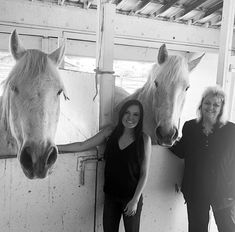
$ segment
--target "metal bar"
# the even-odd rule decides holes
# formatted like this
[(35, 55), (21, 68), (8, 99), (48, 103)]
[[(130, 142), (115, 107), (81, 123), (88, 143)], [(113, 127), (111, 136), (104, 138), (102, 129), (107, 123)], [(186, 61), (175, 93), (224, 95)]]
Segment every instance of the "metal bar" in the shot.
[(17, 155), (2, 155), (4, 156), (0, 156), (0, 159), (8, 159), (17, 158)]

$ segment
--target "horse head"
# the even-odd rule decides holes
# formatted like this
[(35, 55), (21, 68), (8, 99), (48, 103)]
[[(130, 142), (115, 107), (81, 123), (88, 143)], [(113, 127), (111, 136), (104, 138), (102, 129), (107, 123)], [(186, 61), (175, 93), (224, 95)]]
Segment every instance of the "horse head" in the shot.
[(4, 85), (4, 89), (2, 98), (4, 123), (7, 131), (15, 140), (17, 145), (17, 154), (23, 171), (27, 177), (31, 179), (38, 178), (43, 178), (47, 176), (48, 172), (56, 161), (58, 152), (54, 140), (60, 109), (60, 94), (65, 90), (56, 68), (60, 63), (63, 57), (65, 49), (64, 44), (50, 54), (46, 54), (41, 51), (33, 49), (25, 49), (22, 45), (19, 39), (16, 30), (12, 32), (10, 40), (10, 48), (12, 55), (17, 62), (11, 71)]
[(113, 117), (115, 122), (117, 122), (117, 118), (118, 112), (126, 100), (133, 99), (138, 99), (143, 104), (144, 112), (144, 120), (143, 124), (145, 132), (151, 136), (152, 142), (153, 144), (157, 144), (168, 147), (173, 145), (178, 136), (179, 124), (181, 114), (184, 103), (187, 90), (189, 87), (189, 73), (197, 66), (204, 54), (200, 57), (188, 63), (183, 56), (177, 55), (169, 55), (164, 43), (159, 50), (157, 63), (153, 65), (152, 69), (149, 74), (148, 79), (144, 86), (131, 95), (124, 91), (116, 87), (115, 91), (115, 105)]
[[(146, 117), (144, 124), (146, 132), (150, 134), (154, 143), (164, 146), (172, 146), (178, 137), (179, 123), (181, 114), (185, 99), (186, 93), (189, 87), (189, 73), (197, 66), (204, 54), (200, 57), (187, 63), (184, 57), (177, 55), (170, 56), (164, 43), (159, 49), (158, 58), (158, 64), (155, 64), (150, 72), (148, 81), (144, 86), (142, 95), (146, 95), (144, 104)], [(150, 123), (152, 119), (153, 123)]]

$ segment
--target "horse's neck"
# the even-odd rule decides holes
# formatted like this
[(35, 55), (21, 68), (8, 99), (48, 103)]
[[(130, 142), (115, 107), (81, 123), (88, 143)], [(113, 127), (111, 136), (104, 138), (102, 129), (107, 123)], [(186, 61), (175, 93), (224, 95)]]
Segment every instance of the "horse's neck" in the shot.
[(140, 101), (142, 103), (144, 111), (144, 122), (143, 124), (145, 133), (149, 134), (153, 139), (154, 135), (150, 134), (153, 132), (152, 128), (156, 126), (154, 116), (155, 114), (153, 106), (153, 94), (147, 86), (145, 86), (142, 88), (137, 90), (131, 97), (132, 99), (136, 99)]
[(151, 93), (148, 89), (146, 85), (143, 85), (145, 86), (139, 89), (133, 94), (129, 97), (131, 97), (131, 99), (135, 99), (139, 100), (142, 104), (144, 108), (144, 109), (148, 109), (148, 113), (152, 108), (151, 100), (153, 97)]
[(0, 97), (0, 156), (11, 155), (15, 155), (17, 152), (16, 143), (14, 138), (8, 133), (4, 124), (3, 118), (2, 101), (2, 97)]

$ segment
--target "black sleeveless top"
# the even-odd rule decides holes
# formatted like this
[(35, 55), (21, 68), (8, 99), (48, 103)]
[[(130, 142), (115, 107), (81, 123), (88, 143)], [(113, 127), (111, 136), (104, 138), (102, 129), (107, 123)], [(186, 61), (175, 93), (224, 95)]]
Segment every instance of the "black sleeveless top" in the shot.
[(105, 172), (104, 191), (105, 193), (113, 196), (127, 199), (128, 198), (132, 198), (135, 192), (138, 182), (140, 174), (140, 167), (138, 159), (137, 151), (136, 146), (136, 141), (134, 141), (129, 145), (125, 148), (121, 150), (117, 140), (116, 140), (106, 146), (105, 157), (106, 161), (105, 168)]

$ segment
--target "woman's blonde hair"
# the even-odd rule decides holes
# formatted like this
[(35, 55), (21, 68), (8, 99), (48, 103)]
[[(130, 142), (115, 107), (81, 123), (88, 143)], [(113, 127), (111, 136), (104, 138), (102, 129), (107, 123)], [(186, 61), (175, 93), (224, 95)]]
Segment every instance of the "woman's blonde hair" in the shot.
[(223, 91), (221, 87), (217, 86), (210, 86), (205, 89), (202, 95), (201, 100), (198, 107), (197, 111), (197, 115), (198, 115), (197, 121), (200, 121), (202, 118), (202, 114), (201, 110), (204, 99), (209, 96), (216, 97), (218, 97), (220, 100), (221, 98), (221, 103), (222, 103), (220, 112), (217, 118), (217, 123), (221, 124), (221, 125), (225, 124), (227, 120), (226, 117), (225, 107), (226, 99), (226, 95), (224, 91)]

